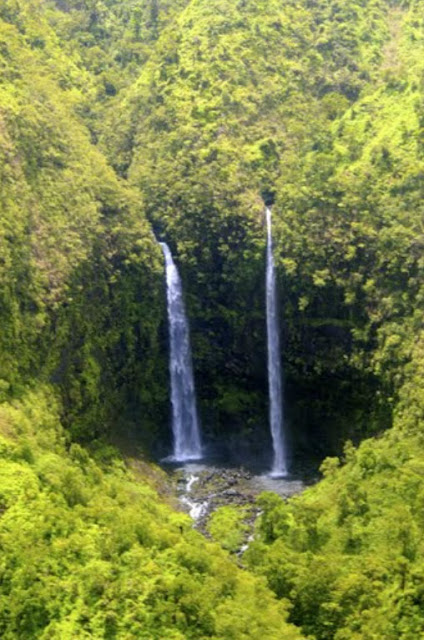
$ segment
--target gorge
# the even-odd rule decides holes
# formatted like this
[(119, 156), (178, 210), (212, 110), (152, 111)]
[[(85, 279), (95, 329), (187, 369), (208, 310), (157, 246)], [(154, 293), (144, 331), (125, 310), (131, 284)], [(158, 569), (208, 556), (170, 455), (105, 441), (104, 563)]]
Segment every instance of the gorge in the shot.
[[(173, 454), (168, 458), (176, 463), (202, 459), (202, 451), (198, 420), (196, 395), (194, 382), (188, 320), (185, 312), (181, 279), (167, 243), (160, 242), (165, 260), (167, 307), (169, 331), (169, 362), (172, 414)], [(277, 293), (272, 241), (271, 209), (265, 208), (267, 236), (266, 265), (266, 306), (269, 406), (269, 420), (273, 449), (273, 459), (272, 476), (277, 478), (287, 476), (286, 437), (284, 431), (283, 398), (279, 331), (277, 309)]]
[[(424, 141), (424, 0), (300, 0), (1, 0), (0, 17), (0, 637), (9, 640), (241, 640), (415, 640), (423, 635), (424, 357)], [(209, 512), (196, 529), (178, 500), (185, 495), (196, 510), (207, 501)], [(265, 234), (264, 202), (272, 219)], [(269, 265), (269, 287), (263, 271)]]

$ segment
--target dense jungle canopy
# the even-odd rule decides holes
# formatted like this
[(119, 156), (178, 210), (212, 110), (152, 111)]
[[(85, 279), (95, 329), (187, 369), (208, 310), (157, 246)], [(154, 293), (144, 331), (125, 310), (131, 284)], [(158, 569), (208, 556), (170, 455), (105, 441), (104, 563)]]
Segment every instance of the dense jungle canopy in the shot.
[[(424, 633), (424, 0), (0, 0), (0, 636), (5, 640), (137, 639), (146, 640), (418, 640)], [(168, 241), (181, 272), (191, 326), (193, 359), (201, 420), (206, 439), (246, 453), (269, 447), (264, 294), (265, 204), (272, 205), (279, 290), (287, 420), (293, 458), (321, 460), (322, 481), (288, 502), (269, 492), (261, 496), (255, 539), (241, 559), (222, 548), (222, 535), (206, 541), (167, 494), (163, 473), (149, 461), (170, 449), (167, 326), (163, 258), (157, 239)], [(238, 520), (221, 518), (230, 533)]]

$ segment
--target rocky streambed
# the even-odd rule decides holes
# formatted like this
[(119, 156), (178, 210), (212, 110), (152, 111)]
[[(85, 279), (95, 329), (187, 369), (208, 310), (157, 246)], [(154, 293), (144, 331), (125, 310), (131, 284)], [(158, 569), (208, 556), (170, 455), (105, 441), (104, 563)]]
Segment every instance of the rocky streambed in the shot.
[(225, 468), (197, 463), (190, 463), (174, 469), (172, 473), (176, 487), (176, 492), (182, 508), (192, 517), (194, 527), (208, 536), (207, 523), (212, 513), (221, 507), (228, 506), (244, 507), (246, 515), (245, 521), (247, 525), (244, 547), (253, 533), (254, 523), (259, 513), (259, 508), (256, 504), (256, 497), (264, 491), (273, 491), (283, 497), (287, 498), (302, 491), (306, 485), (303, 480), (296, 478), (273, 478), (267, 475), (256, 475), (243, 467), (237, 468)]

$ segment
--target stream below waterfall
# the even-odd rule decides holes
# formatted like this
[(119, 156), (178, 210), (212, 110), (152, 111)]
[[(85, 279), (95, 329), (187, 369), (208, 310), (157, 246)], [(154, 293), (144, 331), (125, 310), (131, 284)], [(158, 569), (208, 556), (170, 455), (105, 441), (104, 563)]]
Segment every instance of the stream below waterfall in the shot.
[(203, 533), (207, 534), (207, 525), (209, 518), (216, 509), (225, 506), (243, 507), (246, 511), (249, 528), (245, 542), (240, 549), (242, 553), (247, 547), (248, 541), (252, 539), (255, 521), (259, 513), (259, 508), (256, 502), (257, 496), (265, 491), (273, 491), (285, 499), (301, 492), (317, 479), (312, 477), (304, 478), (296, 475), (278, 478), (243, 467), (224, 466), (203, 461), (201, 462), (190, 462), (183, 465), (164, 464), (163, 466), (170, 475), (182, 510), (189, 514), (193, 520), (193, 526)]

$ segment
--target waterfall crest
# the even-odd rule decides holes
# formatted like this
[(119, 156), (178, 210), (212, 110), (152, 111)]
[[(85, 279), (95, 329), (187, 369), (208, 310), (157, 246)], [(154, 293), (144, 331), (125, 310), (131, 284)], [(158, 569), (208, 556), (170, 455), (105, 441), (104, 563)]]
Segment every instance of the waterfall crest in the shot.
[(272, 439), (274, 456), (273, 460), (272, 475), (278, 477), (287, 475), (287, 457), (284, 429), (284, 421), (280, 345), (279, 326), (277, 308), (277, 292), (275, 267), (273, 254), (271, 209), (266, 208), (267, 239), (266, 270), (266, 311), (268, 367), (269, 401), (269, 420)]
[(168, 314), (170, 347), (169, 366), (171, 386), (173, 444), (173, 460), (182, 462), (202, 458), (202, 451), (197, 411), (188, 322), (186, 314), (182, 292), (182, 285), (178, 270), (174, 262), (168, 244), (160, 243), (165, 258), (167, 293), (167, 310)]

